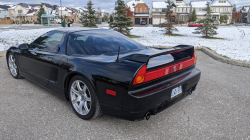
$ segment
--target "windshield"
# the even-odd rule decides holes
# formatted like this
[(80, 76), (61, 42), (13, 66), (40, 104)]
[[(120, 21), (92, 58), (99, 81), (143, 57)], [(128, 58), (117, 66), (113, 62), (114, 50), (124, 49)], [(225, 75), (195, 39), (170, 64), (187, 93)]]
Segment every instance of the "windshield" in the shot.
[(94, 55), (98, 55), (112, 53), (117, 53), (120, 46), (120, 52), (126, 52), (136, 50), (140, 50), (145, 48), (145, 46), (121, 34), (115, 31), (107, 30), (91, 30), (89, 31), (82, 31), (73, 33), (69, 35), (67, 46), (67, 54), (73, 54)]

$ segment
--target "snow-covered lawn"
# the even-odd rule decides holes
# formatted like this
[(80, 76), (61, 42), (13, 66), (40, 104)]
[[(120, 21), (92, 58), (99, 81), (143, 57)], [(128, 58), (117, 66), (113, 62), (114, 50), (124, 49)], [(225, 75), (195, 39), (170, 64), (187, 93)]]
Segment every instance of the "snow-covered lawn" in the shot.
[(53, 30), (56, 28), (42, 28), (44, 29), (40, 29), (24, 30), (17, 30), (11, 29), (13, 30), (1, 31), (0, 29), (0, 51), (3, 51), (9, 48), (10, 46), (25, 43), (30, 43), (35, 39), (45, 33), (51, 30)]
[[(133, 38), (137, 41), (147, 46), (174, 46), (182, 44), (192, 45), (196, 47), (209, 47), (215, 51), (219, 54), (227, 56), (233, 59), (246, 61), (250, 61), (250, 28), (238, 27), (220, 27), (217, 31), (219, 34), (214, 37), (224, 38), (223, 40), (219, 39), (205, 39), (201, 38), (200, 39), (201, 35), (192, 34), (195, 28), (187, 27), (177, 27), (180, 31), (175, 33), (183, 35), (185, 36), (172, 36), (164, 35), (164, 28), (152, 27), (133, 27), (130, 34), (141, 36), (140, 38)], [(53, 28), (48, 29), (44, 28), (44, 29), (20, 30), (5, 30), (7, 31), (0, 30), (0, 51), (6, 50), (12, 45), (20, 44), (25, 43), (29, 43), (41, 35), (49, 31), (55, 29)]]
[(164, 35), (164, 28), (152, 27), (135, 27), (131, 30), (131, 34), (141, 36), (141, 38), (135, 38), (135, 40), (145, 45), (150, 46), (173, 46), (177, 45), (182, 44), (192, 45), (196, 47), (208, 47), (215, 51), (219, 54), (222, 55), (227, 56), (232, 59), (250, 61), (250, 29), (248, 26), (247, 28), (241, 27), (232, 27), (226, 26), (228, 27), (219, 27), (217, 31), (218, 33), (219, 34), (214, 37), (224, 38), (223, 40), (219, 39), (205, 39), (201, 38), (202, 35), (193, 34), (191, 33), (195, 31), (195, 27), (177, 27), (179, 31), (174, 33), (180, 34), (185, 36), (172, 36)]

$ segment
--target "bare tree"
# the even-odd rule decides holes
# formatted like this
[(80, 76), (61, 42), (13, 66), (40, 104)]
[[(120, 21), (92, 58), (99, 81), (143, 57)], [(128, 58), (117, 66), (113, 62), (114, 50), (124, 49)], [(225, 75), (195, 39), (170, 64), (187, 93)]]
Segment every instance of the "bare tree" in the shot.
[(173, 23), (171, 22), (175, 21), (175, 16), (174, 18), (172, 8), (173, 2), (171, 0), (167, 0), (166, 2), (168, 5), (166, 11), (165, 20), (166, 18), (167, 22), (163, 23), (163, 27), (167, 27), (165, 28), (166, 30), (166, 34), (172, 34), (174, 30), (175, 31), (178, 31), (178, 29), (174, 27), (173, 28)]

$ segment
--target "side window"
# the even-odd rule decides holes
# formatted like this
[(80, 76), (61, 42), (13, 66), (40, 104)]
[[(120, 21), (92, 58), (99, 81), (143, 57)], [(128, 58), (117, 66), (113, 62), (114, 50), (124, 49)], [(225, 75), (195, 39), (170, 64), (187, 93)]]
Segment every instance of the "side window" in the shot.
[(71, 55), (74, 54), (81, 54), (85, 55), (88, 54), (87, 51), (84, 47), (84, 45), (88, 38), (88, 36), (77, 36), (73, 34), (71, 34), (68, 39), (67, 48), (67, 54)]
[(41, 36), (37, 39), (36, 39), (31, 47), (31, 48), (47, 51), (55, 51), (57, 47), (57, 46), (62, 44), (63, 40), (65, 34), (60, 32), (50, 32)]

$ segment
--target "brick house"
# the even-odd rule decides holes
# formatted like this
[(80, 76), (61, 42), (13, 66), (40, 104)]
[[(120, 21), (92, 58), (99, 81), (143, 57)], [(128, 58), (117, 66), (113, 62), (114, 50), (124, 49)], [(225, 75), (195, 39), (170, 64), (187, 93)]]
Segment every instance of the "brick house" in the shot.
[(129, 9), (133, 12), (133, 16), (131, 17), (133, 24), (141, 24), (141, 21), (144, 21), (142, 20), (146, 21), (146, 24), (149, 24), (149, 13), (150, 9), (147, 5), (143, 0), (133, 0), (129, 2), (126, 5), (131, 8)]

